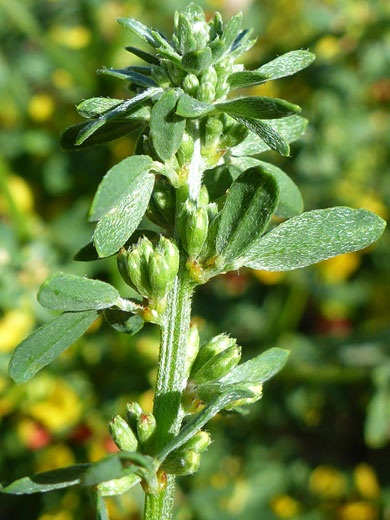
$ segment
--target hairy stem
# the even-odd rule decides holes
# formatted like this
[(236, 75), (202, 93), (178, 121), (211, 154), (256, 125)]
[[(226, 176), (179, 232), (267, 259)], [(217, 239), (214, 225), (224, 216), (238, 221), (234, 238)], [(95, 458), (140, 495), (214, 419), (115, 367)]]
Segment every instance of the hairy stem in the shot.
[[(162, 326), (159, 363), (153, 412), (157, 420), (156, 443), (156, 452), (160, 451), (179, 431), (183, 417), (181, 409), (181, 395), (186, 383), (185, 366), (187, 338), (190, 324), (191, 304), (193, 289), (193, 283), (188, 279), (183, 259), (173, 288), (168, 298), (168, 305), (164, 315)], [(175, 481), (174, 475), (169, 474), (166, 489), (158, 495), (146, 494), (144, 513), (144, 520), (170, 520), (172, 515)]]

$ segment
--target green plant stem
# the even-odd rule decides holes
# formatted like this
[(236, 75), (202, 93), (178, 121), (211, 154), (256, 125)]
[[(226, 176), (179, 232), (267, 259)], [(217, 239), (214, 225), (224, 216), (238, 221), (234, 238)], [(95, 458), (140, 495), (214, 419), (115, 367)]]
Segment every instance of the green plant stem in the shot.
[[(181, 397), (186, 381), (185, 366), (187, 339), (190, 324), (191, 304), (193, 289), (193, 284), (188, 278), (183, 259), (173, 289), (169, 295), (167, 308), (164, 314), (161, 330), (161, 341), (159, 363), (153, 412), (157, 420), (156, 437), (156, 452), (160, 451), (173, 437), (179, 433), (183, 417), (181, 409)], [(175, 482), (174, 475), (168, 475), (167, 485), (164, 491), (157, 495), (146, 493), (144, 513), (144, 520), (170, 520), (172, 516)]]

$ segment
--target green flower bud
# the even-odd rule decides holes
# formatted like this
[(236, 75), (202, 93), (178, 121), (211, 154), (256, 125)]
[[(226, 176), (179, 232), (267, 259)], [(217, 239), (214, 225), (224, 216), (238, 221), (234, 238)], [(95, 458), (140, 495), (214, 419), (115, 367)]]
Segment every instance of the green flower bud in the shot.
[(109, 431), (112, 438), (114, 442), (120, 450), (125, 451), (135, 451), (138, 446), (138, 442), (136, 437), (128, 423), (119, 415), (115, 415), (109, 423)]
[(207, 83), (214, 87), (215, 88), (217, 84), (218, 78), (217, 72), (216, 71), (213, 67), (209, 67), (202, 75), (202, 83)]
[(186, 350), (185, 373), (189, 375), (192, 366), (198, 354), (199, 350), (199, 343), (200, 341), (198, 329), (196, 325), (192, 325), (188, 333), (187, 345)]
[(124, 281), (130, 286), (134, 288), (134, 287), (133, 283), (132, 283), (128, 273), (128, 253), (124, 247), (122, 247), (119, 251), (117, 257), (117, 263), (118, 269)]
[(194, 142), (192, 137), (186, 132), (184, 132), (181, 144), (177, 153), (177, 156), (180, 163), (182, 165), (189, 163), (191, 161), (194, 149)]
[(199, 431), (188, 441), (179, 449), (189, 449), (193, 450), (198, 453), (201, 453), (205, 451), (211, 443), (211, 438), (209, 433), (204, 431)]
[(189, 475), (195, 473), (199, 468), (201, 455), (193, 450), (186, 450), (184, 451), (175, 451), (170, 454), (165, 460), (162, 465), (162, 469), (168, 473), (172, 474), (181, 475)]
[(208, 192), (207, 187), (203, 185), (200, 190), (199, 196), (198, 200), (199, 206), (206, 208), (208, 206), (209, 200), (209, 196)]
[(127, 421), (130, 426), (135, 430), (137, 428), (137, 424), (140, 416), (143, 412), (143, 411), (139, 404), (135, 402), (130, 402), (132, 403), (127, 403), (126, 407), (127, 411)]
[(197, 49), (197, 43), (193, 35), (193, 29), (191, 24), (185, 15), (181, 14), (180, 13), (178, 21), (177, 34), (179, 51), (183, 54), (193, 51)]
[(181, 237), (185, 248), (190, 257), (194, 259), (199, 255), (207, 236), (208, 224), (208, 214), (206, 209), (201, 207), (197, 208), (194, 205), (186, 204), (186, 207)]
[(148, 451), (153, 438), (153, 435), (156, 429), (156, 420), (153, 414), (149, 412), (143, 412), (139, 417), (137, 423), (137, 432), (138, 438), (142, 446)]
[(232, 338), (227, 335), (222, 333), (222, 334), (216, 336), (209, 341), (203, 345), (201, 347), (198, 355), (193, 366), (192, 373), (196, 372), (201, 367), (209, 360), (218, 354), (222, 352), (231, 347), (236, 345), (236, 339)]
[(127, 268), (130, 279), (132, 283), (143, 296), (147, 297), (151, 294), (151, 289), (149, 279), (149, 259), (154, 250), (151, 241), (146, 237), (142, 237), (128, 254), (127, 261)]
[(205, 133), (205, 146), (211, 146), (216, 140), (220, 138), (223, 132), (223, 123), (218, 118), (214, 117), (209, 117), (206, 124)]
[(215, 90), (215, 98), (218, 99), (224, 98), (229, 92), (230, 88), (230, 87), (229, 83), (225, 80), (224, 81), (218, 82), (218, 83)]
[(220, 12), (216, 11), (218, 12), (215, 12), (213, 23), (213, 27), (217, 35), (218, 34), (220, 37), (223, 33), (224, 26), (222, 17)]
[(170, 183), (165, 180), (158, 180), (155, 185), (149, 206), (150, 214), (148, 214), (149, 218), (158, 225), (164, 227), (173, 225), (175, 213), (175, 193)]
[(171, 83), (170, 78), (167, 72), (164, 68), (158, 66), (154, 66), (153, 68), (152, 66), (152, 72), (151, 76), (154, 81), (160, 86), (165, 89), (169, 88)]
[(115, 479), (98, 484), (97, 488), (99, 495), (104, 497), (121, 495), (127, 491), (135, 485), (141, 481), (141, 479), (138, 475), (134, 474), (130, 474), (117, 479)]
[(248, 133), (248, 129), (244, 126), (240, 124), (232, 124), (224, 129), (223, 133), (223, 137), (221, 140), (221, 146), (228, 147), (235, 146), (243, 141), (247, 137)]
[(214, 100), (216, 95), (216, 91), (213, 85), (209, 83), (202, 83), (199, 87), (197, 91), (197, 98), (201, 101), (210, 103)]
[(192, 96), (195, 95), (199, 86), (199, 81), (196, 75), (192, 74), (186, 74), (188, 75), (184, 78), (183, 85), (183, 89)]
[(171, 281), (171, 275), (170, 268), (169, 264), (165, 261), (164, 256), (160, 252), (156, 251), (152, 254), (149, 260), (149, 275), (151, 290), (151, 295), (153, 299), (160, 300), (164, 299), (166, 295), (169, 290), (169, 286)]
[(163, 255), (166, 261), (170, 267), (170, 276), (172, 283), (175, 278), (179, 267), (179, 251), (177, 247), (174, 242), (167, 238), (162, 235), (161, 234), (159, 242), (157, 246), (157, 250)]
[(248, 398), (240, 399), (231, 403), (227, 406), (226, 405), (225, 410), (230, 411), (231, 411), (239, 407), (251, 404), (257, 401), (262, 398), (263, 394), (262, 390), (264, 385), (260, 384), (256, 385), (252, 384), (247, 384), (247, 389), (255, 394), (253, 398)]
[(191, 373), (191, 378), (196, 384), (200, 384), (217, 379), (221, 378), (228, 374), (231, 370), (237, 366), (241, 358), (241, 347), (237, 346), (232, 346), (220, 353), (210, 359), (197, 370)]

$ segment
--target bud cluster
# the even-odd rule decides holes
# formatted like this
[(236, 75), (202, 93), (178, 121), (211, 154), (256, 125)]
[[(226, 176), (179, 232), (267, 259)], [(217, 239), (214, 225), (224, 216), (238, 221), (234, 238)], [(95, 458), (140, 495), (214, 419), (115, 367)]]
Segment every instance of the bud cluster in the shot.
[(182, 476), (192, 474), (198, 470), (200, 463), (202, 453), (207, 449), (211, 442), (211, 439), (209, 433), (204, 431), (200, 431), (182, 446), (171, 453), (164, 461), (161, 468), (168, 473)]
[[(177, 247), (172, 241), (161, 235), (158, 243), (155, 247), (150, 240), (145, 236), (139, 239), (133, 247), (127, 251), (123, 249), (118, 256), (118, 264), (122, 275), (126, 282), (136, 290), (144, 297), (149, 299), (152, 306), (157, 312), (161, 312), (165, 309), (166, 301), (166, 297), (173, 285), (179, 266), (179, 252)], [(157, 195), (155, 200), (159, 200)]]

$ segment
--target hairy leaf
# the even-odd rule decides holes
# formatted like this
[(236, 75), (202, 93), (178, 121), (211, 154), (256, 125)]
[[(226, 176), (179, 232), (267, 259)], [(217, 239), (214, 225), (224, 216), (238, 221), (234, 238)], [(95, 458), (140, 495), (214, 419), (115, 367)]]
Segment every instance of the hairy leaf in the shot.
[[(306, 129), (308, 121), (304, 118), (294, 115), (296, 116), (289, 116), (285, 118), (277, 120), (264, 121), (270, 126), (288, 143), (295, 141), (303, 135)], [(243, 142), (231, 149), (232, 155), (237, 156), (242, 156), (259, 154), (271, 149), (256, 133), (250, 132)]]
[(205, 47), (207, 48), (186, 53), (182, 59), (182, 65), (185, 70), (190, 73), (198, 74), (207, 69), (211, 65), (212, 61), (212, 53), (209, 47)]
[(247, 249), (251, 247), (252, 243), (261, 236), (269, 222), (277, 206), (279, 196), (277, 182), (262, 167), (257, 166), (247, 170), (238, 177), (231, 187), (221, 214), (216, 240), (216, 248), (217, 254), (224, 258), (227, 264), (244, 256)]
[(244, 383), (262, 384), (271, 378), (281, 370), (286, 363), (289, 356), (289, 352), (290, 351), (278, 348), (271, 348), (258, 356), (239, 365), (226, 376), (220, 380), (220, 384), (232, 384), (246, 382)]
[(117, 164), (109, 170), (100, 183), (92, 203), (89, 213), (89, 219), (96, 222), (120, 204), (123, 199), (128, 197), (131, 192), (135, 190), (144, 177), (152, 167), (153, 163), (152, 159), (148, 156), (144, 155), (137, 155), (128, 157)]
[(82, 117), (89, 118), (99, 117), (99, 116), (123, 103), (124, 100), (101, 97), (95, 97), (82, 101), (77, 107), (77, 111)]
[(129, 17), (130, 18), (120, 17), (117, 21), (124, 27), (129, 29), (136, 35), (144, 41), (154, 47), (158, 47), (158, 44), (155, 39), (153, 35), (151, 30), (146, 26), (133, 18)]
[(242, 12), (239, 12), (231, 18), (227, 24), (222, 35), (222, 40), (225, 44), (226, 49), (230, 49), (237, 37), (240, 30), (242, 24), (243, 16)]
[(290, 152), (289, 144), (270, 124), (256, 119), (246, 117), (242, 117), (235, 115), (231, 116), (250, 130), (259, 136), (266, 144), (269, 148), (278, 152), (282, 155), (288, 156)]
[(243, 118), (264, 119), (274, 119), (281, 118), (301, 112), (301, 108), (298, 106), (281, 99), (269, 97), (243, 97), (220, 103), (215, 104), (214, 107), (218, 110), (229, 114), (233, 116), (235, 115)]
[(151, 113), (150, 124), (150, 132), (155, 150), (161, 159), (165, 161), (170, 159), (178, 149), (181, 143), (185, 127), (185, 119), (181, 118), (175, 113), (175, 109), (179, 95), (178, 91), (172, 90), (165, 92), (158, 102), (154, 105)]
[(328, 209), (316, 210), (304, 213), (278, 226), (254, 243), (247, 253), (246, 266), (255, 269), (273, 271), (286, 271), (304, 267), (338, 255), (362, 249), (376, 241), (382, 234), (386, 224), (382, 219), (370, 211), (362, 209), (357, 210), (345, 207), (336, 207)]
[(177, 114), (183, 117), (194, 118), (200, 117), (209, 113), (214, 110), (214, 106), (210, 104), (200, 101), (186, 94), (182, 94), (179, 99), (176, 109), (176, 114)]
[(116, 330), (120, 332), (123, 332), (132, 336), (138, 333), (142, 329), (144, 324), (144, 320), (140, 316), (136, 315), (117, 309), (106, 309), (103, 314), (107, 322)]
[(155, 56), (145, 51), (132, 46), (128, 46), (124, 48), (129, 52), (149, 63), (153, 65), (159, 65), (160, 63), (159, 59)]
[(12, 379), (17, 383), (22, 383), (27, 381), (33, 377), (38, 371), (58, 357), (63, 351), (77, 340), (89, 327), (94, 322), (98, 316), (97, 310), (80, 312), (67, 312), (60, 315), (48, 323), (40, 327), (23, 341), (15, 350), (11, 359), (9, 367), (9, 372)]
[(131, 66), (127, 68), (119, 69), (103, 68), (98, 70), (97, 73), (99, 74), (111, 76), (120, 79), (125, 80), (137, 85), (147, 88), (154, 87), (158, 86), (156, 82), (151, 78), (134, 70)]
[(262, 167), (265, 171), (273, 176), (278, 184), (279, 190), (279, 204), (275, 213), (278, 216), (284, 218), (290, 218), (303, 212), (303, 199), (298, 187), (296, 185), (287, 174), (277, 167), (272, 164), (250, 157), (232, 157), (232, 164), (244, 171), (249, 168), (258, 165)]
[(65, 274), (61, 273), (52, 275), (40, 288), (37, 298), (40, 304), (45, 307), (54, 310), (73, 311), (94, 310), (98, 310), (107, 308), (117, 304), (120, 296), (117, 290), (107, 283), (97, 280), (93, 280), (73, 274)]

